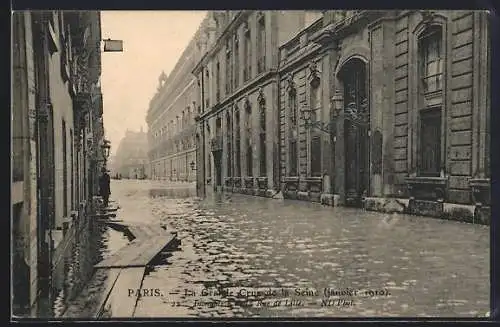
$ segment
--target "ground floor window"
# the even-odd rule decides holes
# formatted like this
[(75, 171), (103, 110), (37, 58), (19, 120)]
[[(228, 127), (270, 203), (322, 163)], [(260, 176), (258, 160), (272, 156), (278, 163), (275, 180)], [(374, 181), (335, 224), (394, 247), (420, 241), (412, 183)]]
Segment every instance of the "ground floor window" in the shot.
[(310, 158), (310, 163), (311, 175), (312, 177), (316, 177), (321, 176), (321, 139), (319, 135), (312, 135), (311, 139)]
[(289, 141), (289, 176), (297, 176), (298, 174), (297, 168), (298, 164), (297, 140), (294, 138)]
[(261, 152), (260, 157), (260, 176), (264, 177), (267, 176), (267, 164), (266, 145), (266, 134), (261, 132), (260, 137), (260, 148)]
[(253, 162), (252, 157), (253, 155), (252, 150), (252, 146), (249, 139), (248, 141), (247, 139), (247, 151), (246, 155), (247, 171), (247, 176), (253, 176)]
[(440, 176), (441, 146), (441, 108), (437, 108), (425, 109), (420, 111), (420, 121), (419, 140), (420, 144), (418, 154), (418, 171), (420, 176)]

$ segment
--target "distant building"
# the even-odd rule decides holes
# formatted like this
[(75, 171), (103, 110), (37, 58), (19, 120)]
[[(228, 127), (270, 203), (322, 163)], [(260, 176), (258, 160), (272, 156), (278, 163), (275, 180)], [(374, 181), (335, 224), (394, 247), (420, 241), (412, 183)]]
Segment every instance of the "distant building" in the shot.
[(147, 168), (148, 162), (147, 153), (148, 143), (147, 134), (142, 129), (138, 132), (127, 130), (125, 135), (118, 145), (115, 157), (113, 159), (113, 169), (112, 173), (121, 175), (122, 178), (139, 179), (150, 178), (147, 175)]
[(164, 73), (160, 74), (158, 89), (150, 104), (147, 115), (149, 148), (148, 155), (151, 178), (156, 179), (179, 181), (194, 181), (196, 177), (195, 166), (196, 162), (195, 139), (194, 135), (195, 131), (194, 116), (198, 105), (197, 96), (196, 81), (191, 72), (196, 61), (195, 44), (194, 38), (184, 51), (173, 70), (168, 77)]

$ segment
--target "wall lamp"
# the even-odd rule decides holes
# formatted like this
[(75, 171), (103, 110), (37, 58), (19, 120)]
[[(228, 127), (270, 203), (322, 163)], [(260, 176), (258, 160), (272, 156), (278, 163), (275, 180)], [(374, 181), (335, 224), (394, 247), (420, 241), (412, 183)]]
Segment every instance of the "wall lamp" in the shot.
[(342, 95), (338, 90), (335, 95), (331, 99), (332, 117), (329, 122), (325, 122), (314, 120), (312, 120), (312, 113), (318, 109), (301, 109), (301, 119), (304, 120), (306, 128), (311, 129), (315, 128), (323, 132), (330, 134), (336, 142), (336, 129), (337, 121), (342, 115), (345, 120), (352, 122), (351, 128), (356, 128), (359, 126), (369, 126), (369, 120), (368, 101), (366, 98), (362, 100), (359, 106), (354, 102), (349, 103), (348, 105), (344, 107), (344, 100)]
[(300, 110), (301, 119), (304, 120), (306, 128), (311, 129), (315, 128), (321, 131), (329, 134), (333, 136), (336, 134), (336, 128), (337, 120), (340, 116), (342, 112), (343, 106), (343, 96), (338, 90), (335, 95), (331, 99), (330, 105), (333, 110), (332, 114), (332, 118), (329, 122), (325, 122), (316, 120), (312, 120), (312, 113), (318, 109), (306, 109), (304, 108)]
[(109, 158), (111, 145), (109, 144), (112, 143), (108, 140), (104, 139), (103, 142), (102, 146), (101, 144), (102, 153), (105, 159), (107, 160)]

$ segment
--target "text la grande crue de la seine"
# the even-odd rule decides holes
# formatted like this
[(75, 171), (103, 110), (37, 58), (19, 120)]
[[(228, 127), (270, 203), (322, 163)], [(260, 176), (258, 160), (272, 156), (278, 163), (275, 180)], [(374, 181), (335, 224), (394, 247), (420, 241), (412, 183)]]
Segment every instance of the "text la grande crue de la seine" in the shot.
[(279, 288), (256, 288), (246, 287), (233, 288), (229, 288), (203, 288), (195, 290), (196, 289), (184, 289), (183, 293), (185, 297), (196, 296), (211, 296), (219, 296), (226, 297), (226, 296), (247, 298), (248, 297), (281, 297), (285, 296), (306, 297), (316, 297), (320, 296), (325, 297), (336, 297), (340, 296), (345, 297), (363, 297), (386, 296), (391, 295), (387, 289), (369, 289), (341, 288), (337, 288), (325, 287), (321, 289), (295, 287), (297, 288), (287, 288), (283, 287)]

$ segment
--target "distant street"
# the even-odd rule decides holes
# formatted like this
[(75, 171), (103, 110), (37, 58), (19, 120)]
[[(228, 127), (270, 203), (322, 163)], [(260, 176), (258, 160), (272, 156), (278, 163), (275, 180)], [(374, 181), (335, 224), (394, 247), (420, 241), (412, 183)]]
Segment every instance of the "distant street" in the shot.
[[(232, 194), (199, 202), (194, 196), (195, 190), (192, 184), (173, 183), (168, 185), (156, 182), (131, 180), (113, 180), (112, 185), (112, 197), (120, 207), (117, 218), (130, 223), (164, 224), (169, 229), (177, 231), (182, 243), (176, 251), (159, 259), (156, 266), (143, 280), (142, 289), (160, 289), (160, 296), (142, 296), (137, 302), (134, 317), (199, 317), (300, 316), (305, 317), (338, 316), (472, 316), (489, 311), (489, 229), (485, 226), (460, 223), (416, 216), (388, 215), (363, 211), (356, 209), (324, 207), (315, 203), (276, 200)], [(241, 289), (253, 292), (258, 289), (291, 289), (291, 294), (287, 300), (290, 306), (264, 307), (266, 297), (259, 294), (247, 294), (245, 301), (252, 300), (253, 305), (245, 304), (240, 294), (210, 294), (200, 297), (202, 289)], [(326, 287), (336, 290), (382, 290), (382, 295), (344, 297), (345, 305), (327, 305), (321, 302)], [(293, 296), (295, 288), (306, 292), (319, 289), (320, 295), (312, 293), (297, 297)], [(77, 307), (84, 304), (76, 302), (71, 305), (68, 312), (78, 313)], [(115, 248), (126, 244), (115, 236)], [(112, 310), (108, 308), (102, 317), (114, 317)]]

